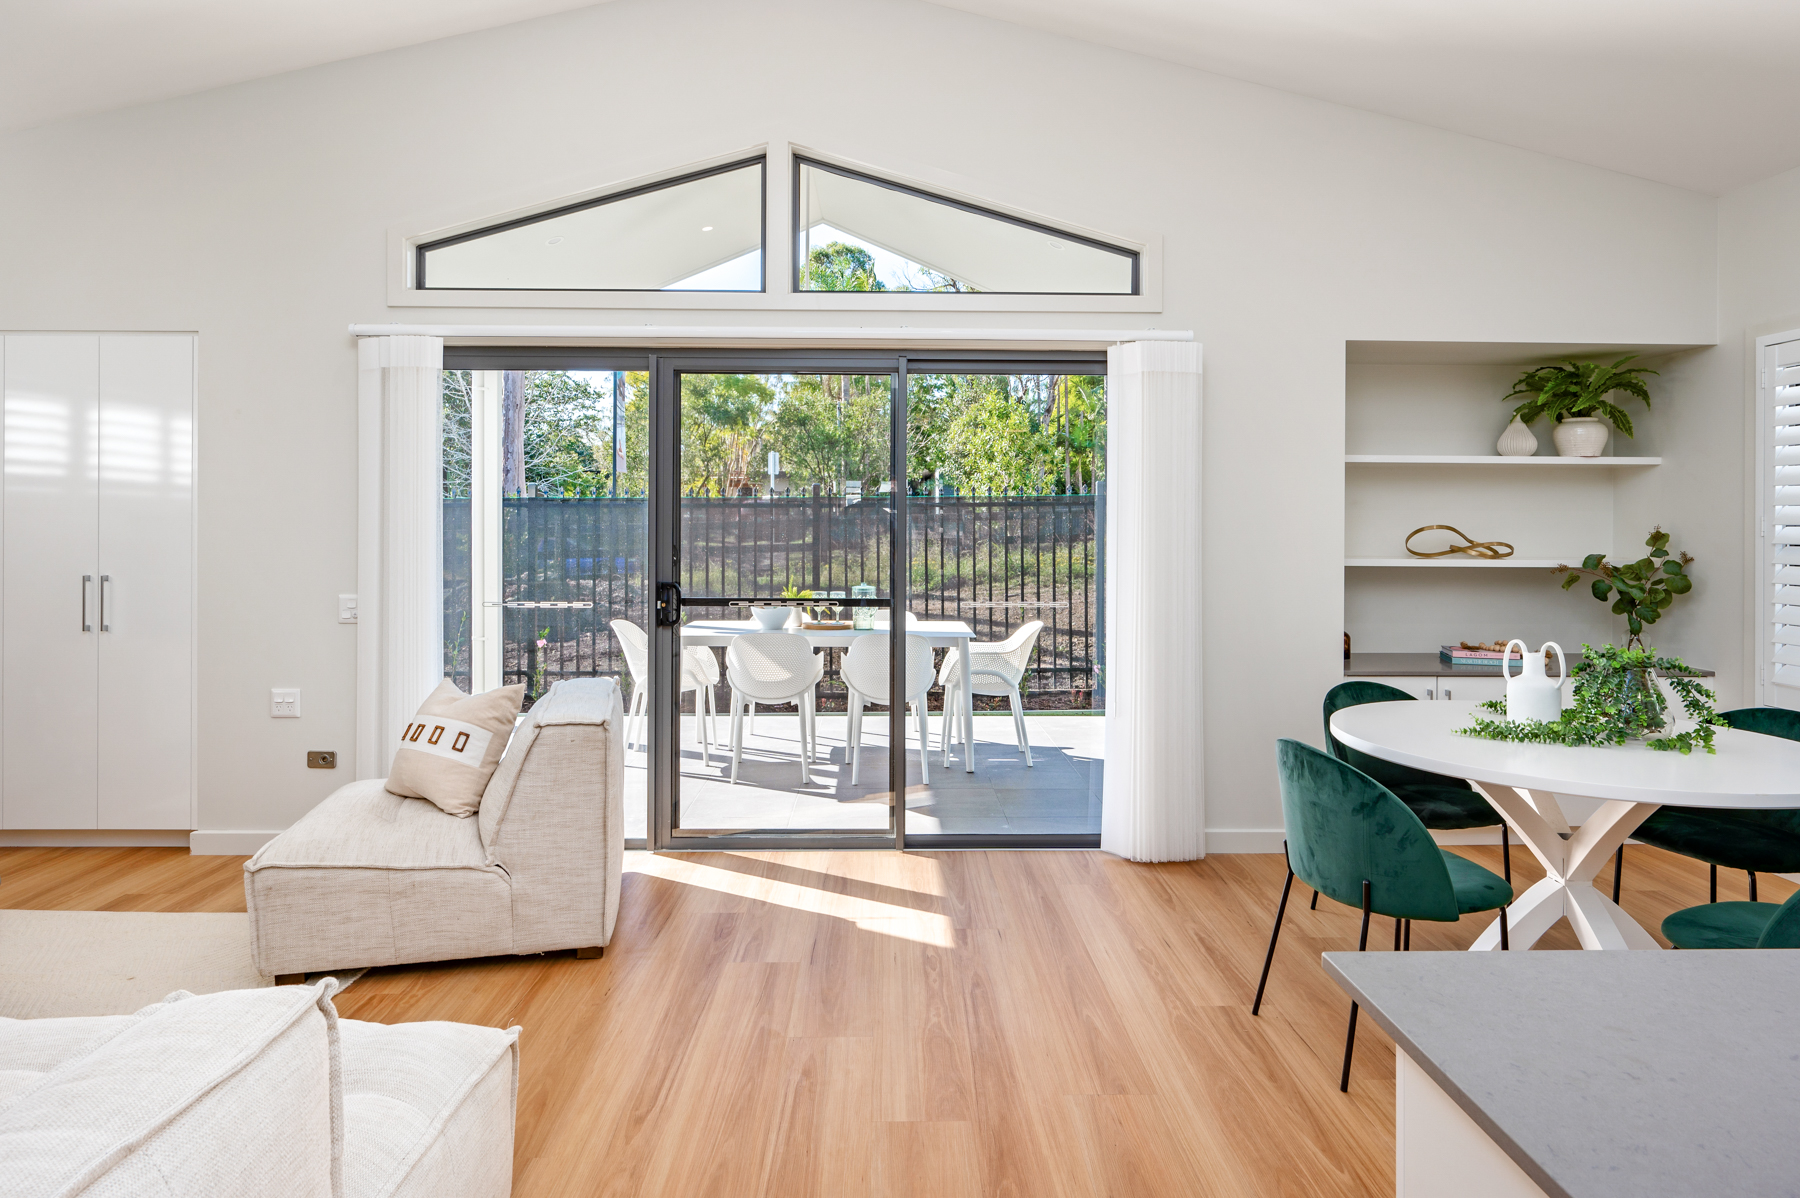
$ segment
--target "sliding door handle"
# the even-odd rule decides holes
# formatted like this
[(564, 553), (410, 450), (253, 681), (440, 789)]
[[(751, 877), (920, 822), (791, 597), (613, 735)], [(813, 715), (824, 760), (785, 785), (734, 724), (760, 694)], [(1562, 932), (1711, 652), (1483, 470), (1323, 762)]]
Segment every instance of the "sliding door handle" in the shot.
[(85, 633), (92, 632), (92, 626), (88, 618), (88, 590), (93, 578), (92, 574), (84, 574), (81, 579), (81, 619), (80, 630)]
[(110, 632), (110, 627), (106, 620), (106, 590), (107, 584), (110, 580), (110, 575), (101, 575), (99, 579), (98, 595), (99, 599), (99, 626), (101, 632)]

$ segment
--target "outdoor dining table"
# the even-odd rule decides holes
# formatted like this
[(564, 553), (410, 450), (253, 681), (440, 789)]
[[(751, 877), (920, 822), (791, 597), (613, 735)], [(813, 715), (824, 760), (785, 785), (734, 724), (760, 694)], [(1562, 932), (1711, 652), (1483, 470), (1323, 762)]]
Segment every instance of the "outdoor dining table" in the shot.
[[(906, 634), (922, 637), (934, 648), (953, 649), (958, 655), (961, 678), (970, 679), (970, 644), (976, 634), (962, 621), (916, 620), (906, 626)], [(724, 647), (736, 636), (765, 631), (755, 619), (739, 620), (696, 620), (682, 625), (683, 646)], [(861, 636), (891, 631), (886, 624), (866, 629), (785, 629), (805, 638), (816, 648), (846, 648)], [(973, 742), (973, 687), (966, 685), (959, 688), (959, 709), (955, 714), (963, 735), (965, 772), (974, 773)], [(929, 751), (928, 746), (921, 745), (921, 752)]]
[[(1584, 949), (1659, 949), (1656, 939), (1594, 885), (1597, 875), (1634, 830), (1661, 806), (1755, 809), (1800, 808), (1800, 742), (1728, 728), (1717, 729), (1713, 756), (1698, 749), (1686, 756), (1633, 742), (1623, 746), (1583, 747), (1493, 741), (1459, 734), (1477, 715), (1478, 703), (1461, 701), (1367, 703), (1341, 710), (1330, 718), (1331, 731), (1344, 744), (1373, 757), (1469, 781), (1489, 801), (1542, 864), (1547, 876), (1515, 899), (1506, 916), (1512, 945), (1528, 948), (1565, 914)], [(1601, 800), (1600, 809), (1572, 830), (1557, 801), (1557, 794)], [(1472, 951), (1499, 948), (1498, 919), (1475, 940)]]

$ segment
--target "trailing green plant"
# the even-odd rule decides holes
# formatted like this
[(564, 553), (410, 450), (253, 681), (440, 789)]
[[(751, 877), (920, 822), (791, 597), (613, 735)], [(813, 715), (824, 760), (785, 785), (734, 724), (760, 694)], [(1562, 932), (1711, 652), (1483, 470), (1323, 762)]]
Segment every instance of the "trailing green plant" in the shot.
[(1544, 415), (1559, 423), (1568, 417), (1601, 416), (1628, 437), (1635, 435), (1629, 414), (1606, 398), (1618, 391), (1643, 401), (1648, 409), (1652, 401), (1642, 376), (1660, 374), (1651, 368), (1625, 366), (1637, 355), (1624, 355), (1610, 366), (1574, 361), (1539, 367), (1523, 372), (1505, 399), (1524, 394), (1531, 397), (1515, 407), (1514, 415), (1527, 425)]
[[(1715, 694), (1688, 675), (1692, 672), (1680, 658), (1658, 656), (1653, 649), (1582, 645), (1583, 658), (1573, 669), (1573, 702), (1556, 721), (1505, 721), (1506, 704), (1503, 699), (1480, 704), (1500, 718), (1478, 715), (1462, 734), (1489, 740), (1576, 746), (1621, 745), (1634, 738), (1643, 738), (1648, 748), (1689, 754), (1698, 746), (1713, 755), (1715, 729), (1726, 725), (1713, 706)], [(1670, 735), (1653, 735), (1667, 728), (1666, 701), (1654, 678), (1657, 671), (1664, 672), (1664, 681), (1679, 698), (1686, 716), (1695, 722), (1694, 728)]]
[(1609, 562), (1603, 554), (1587, 554), (1579, 568), (1559, 563), (1552, 571), (1567, 574), (1561, 588), (1568, 591), (1584, 576), (1592, 577), (1591, 594), (1603, 603), (1612, 597), (1612, 612), (1626, 617), (1630, 635), (1626, 647), (1642, 648), (1643, 626), (1656, 623), (1678, 595), (1688, 594), (1693, 584), (1687, 568), (1695, 559), (1684, 551), (1672, 556), (1668, 548), (1670, 537), (1657, 526), (1644, 543), (1651, 550), (1646, 557), (1619, 566)]

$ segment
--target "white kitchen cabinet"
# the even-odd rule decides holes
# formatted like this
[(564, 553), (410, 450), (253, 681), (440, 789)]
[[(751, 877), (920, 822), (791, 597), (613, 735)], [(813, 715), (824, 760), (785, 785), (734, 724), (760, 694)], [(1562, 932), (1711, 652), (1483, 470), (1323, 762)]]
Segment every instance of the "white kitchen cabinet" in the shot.
[(0, 829), (187, 829), (193, 825), (194, 483), (195, 337), (183, 334), (64, 334), (7, 334), (0, 343), (0, 375), (4, 380), (4, 477), (0, 587)]

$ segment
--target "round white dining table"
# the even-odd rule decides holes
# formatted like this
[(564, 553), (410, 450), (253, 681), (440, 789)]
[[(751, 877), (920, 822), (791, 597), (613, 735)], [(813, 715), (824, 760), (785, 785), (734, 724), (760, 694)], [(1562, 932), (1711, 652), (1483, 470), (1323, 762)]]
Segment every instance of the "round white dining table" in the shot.
[[(1656, 751), (1638, 742), (1616, 747), (1575, 747), (1492, 741), (1459, 734), (1477, 715), (1477, 703), (1456, 701), (1366, 703), (1338, 711), (1330, 718), (1332, 732), (1343, 744), (1382, 760), (1468, 780), (1493, 806), (1546, 870), (1546, 877), (1516, 898), (1507, 914), (1511, 943), (1527, 948), (1565, 915), (1585, 949), (1659, 949), (1655, 938), (1594, 885), (1601, 870), (1635, 829), (1662, 805), (1748, 809), (1800, 808), (1800, 742), (1728, 728), (1717, 729), (1714, 754)], [(1555, 797), (1559, 794), (1601, 800), (1599, 811), (1571, 830)], [(1499, 948), (1498, 919), (1475, 940), (1474, 951)]]

